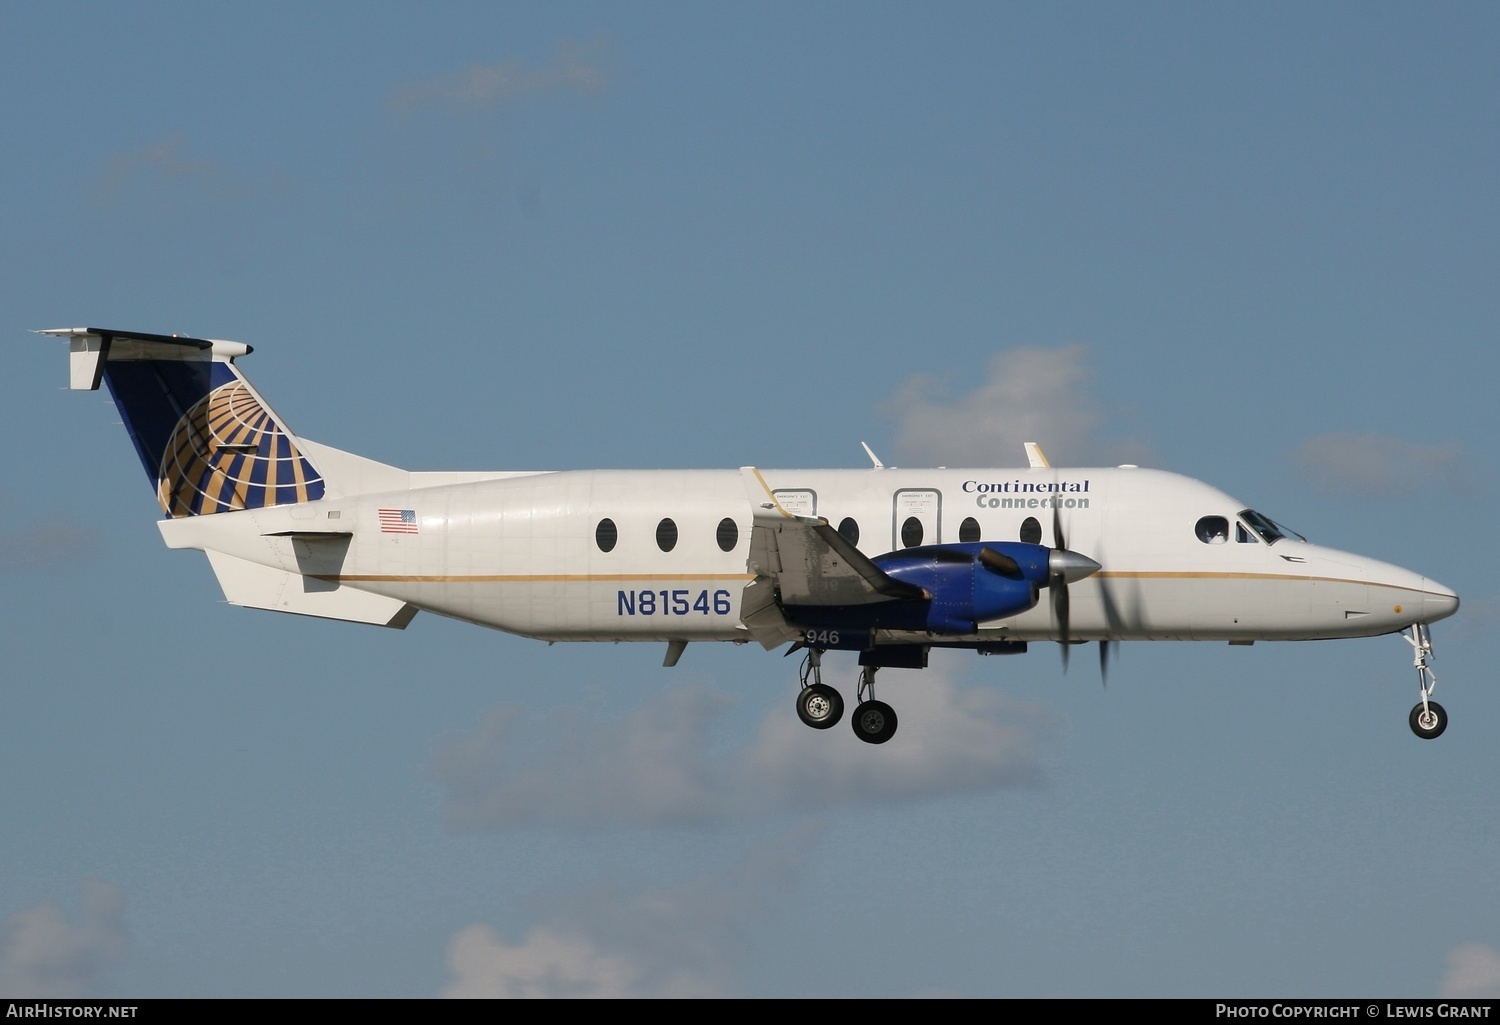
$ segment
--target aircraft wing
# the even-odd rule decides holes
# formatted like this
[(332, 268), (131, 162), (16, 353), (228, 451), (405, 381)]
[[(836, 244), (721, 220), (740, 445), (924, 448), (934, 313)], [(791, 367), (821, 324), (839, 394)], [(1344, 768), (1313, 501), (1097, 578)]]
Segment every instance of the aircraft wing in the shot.
[(769, 649), (787, 640), (800, 639), (800, 632), (786, 625), (779, 606), (855, 606), (897, 601), (921, 600), (930, 597), (926, 589), (899, 581), (882, 571), (837, 532), (825, 518), (796, 516), (783, 508), (754, 466), (740, 470), (753, 510), (753, 528), (747, 568), (756, 578), (746, 589), (741, 618), (754, 637)]

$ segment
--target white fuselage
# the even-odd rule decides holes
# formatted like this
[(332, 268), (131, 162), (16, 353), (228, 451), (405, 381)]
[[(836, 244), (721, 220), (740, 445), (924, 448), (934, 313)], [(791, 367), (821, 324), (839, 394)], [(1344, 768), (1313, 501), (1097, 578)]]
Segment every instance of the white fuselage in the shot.
[[(568, 471), (516, 475), (163, 522), (163, 533), (173, 547), (203, 548), (335, 587), (381, 595), (428, 611), (531, 637), (553, 640), (748, 640), (740, 615), (741, 595), (754, 574), (747, 565), (753, 511), (742, 470), (708, 471)], [(1016, 541), (1029, 517), (1041, 528), (1040, 544), (1055, 545), (1053, 500), (1069, 548), (1101, 563), (1101, 571), (1071, 586), (1070, 636), (1076, 640), (1190, 639), (1239, 641), (1380, 635), (1452, 614), (1458, 599), (1447, 588), (1405, 569), (1287, 537), (1269, 543), (1239, 517), (1245, 505), (1203, 483), (1171, 473), (1137, 468), (1077, 469), (881, 469), (758, 471), (789, 513), (857, 524), (859, 550), (871, 557), (908, 546), (965, 540)], [(972, 640), (1046, 640), (1058, 637), (1050, 603), (1044, 600), (1023, 614), (985, 624)], [(1223, 517), (1228, 535), (1202, 541), (1198, 525), (1206, 517)], [(881, 632), (882, 643), (958, 640)], [(335, 529), (351, 535), (332, 546), (314, 535)], [(614, 544), (603, 551), (600, 523), (612, 522)]]

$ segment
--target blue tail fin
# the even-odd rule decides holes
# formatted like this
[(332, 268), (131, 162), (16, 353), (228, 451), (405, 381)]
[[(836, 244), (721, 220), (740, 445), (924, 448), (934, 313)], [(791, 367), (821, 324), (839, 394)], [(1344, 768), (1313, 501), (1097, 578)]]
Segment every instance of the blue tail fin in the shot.
[(324, 496), (325, 482), (291, 433), (234, 365), (234, 358), (252, 351), (240, 343), (85, 328), (49, 330), (41, 333), (70, 338), (71, 387), (96, 390), (102, 378), (110, 390), (165, 514), (180, 517), (317, 501)]

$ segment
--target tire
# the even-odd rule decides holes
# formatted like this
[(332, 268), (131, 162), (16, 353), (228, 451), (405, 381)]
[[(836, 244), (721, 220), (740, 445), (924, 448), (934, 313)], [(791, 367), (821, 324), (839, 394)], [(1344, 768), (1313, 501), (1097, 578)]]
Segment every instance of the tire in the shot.
[(815, 729), (828, 729), (840, 722), (843, 712), (843, 700), (838, 691), (831, 687), (821, 684), (815, 684), (804, 688), (798, 693), (796, 705), (798, 715), (803, 723)]
[(897, 718), (893, 708), (884, 702), (872, 700), (861, 703), (856, 709), (851, 721), (855, 735), (862, 741), (872, 744), (883, 744), (893, 736), (897, 728)]
[(1442, 705), (1430, 700), (1426, 704), (1430, 713), (1428, 722), (1423, 723), (1423, 703), (1418, 703), (1412, 710), (1409, 717), (1410, 728), (1421, 739), (1435, 739), (1443, 733), (1447, 724), (1447, 715)]

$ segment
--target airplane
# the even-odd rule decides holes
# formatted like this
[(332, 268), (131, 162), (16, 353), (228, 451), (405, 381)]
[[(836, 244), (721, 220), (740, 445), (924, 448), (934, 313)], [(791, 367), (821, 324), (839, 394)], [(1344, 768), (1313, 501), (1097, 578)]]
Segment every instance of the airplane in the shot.
[(807, 726), (827, 730), (843, 719), (843, 696), (821, 679), (826, 652), (855, 652), (861, 668), (851, 726), (860, 741), (885, 744), (897, 730), (896, 710), (874, 696), (880, 668), (923, 669), (933, 648), (964, 649), (983, 655), (1022, 654), (1031, 642), (1058, 642), (1065, 668), (1073, 645), (1097, 642), (1102, 673), (1117, 642), (1129, 640), (1274, 641), (1401, 635), (1412, 647), (1420, 697), (1408, 719), (1416, 736), (1433, 740), (1446, 730), (1447, 712), (1433, 700), (1431, 623), (1455, 614), (1460, 598), (1451, 590), (1410, 570), (1317, 545), (1212, 486), (1180, 475), (1141, 467), (1057, 468), (1030, 442), (1026, 469), (901, 469), (884, 466), (866, 444), (869, 469), (411, 472), (314, 442), (292, 432), (243, 375), (236, 361), (253, 350), (239, 342), (84, 327), (37, 331), (68, 340), (71, 389), (109, 388), (166, 517), (157, 523), (168, 548), (202, 550), (230, 604), (402, 629), (421, 610), (544, 641), (646, 641), (666, 644), (665, 666), (675, 666), (689, 642), (728, 642), (803, 652), (795, 710)]

